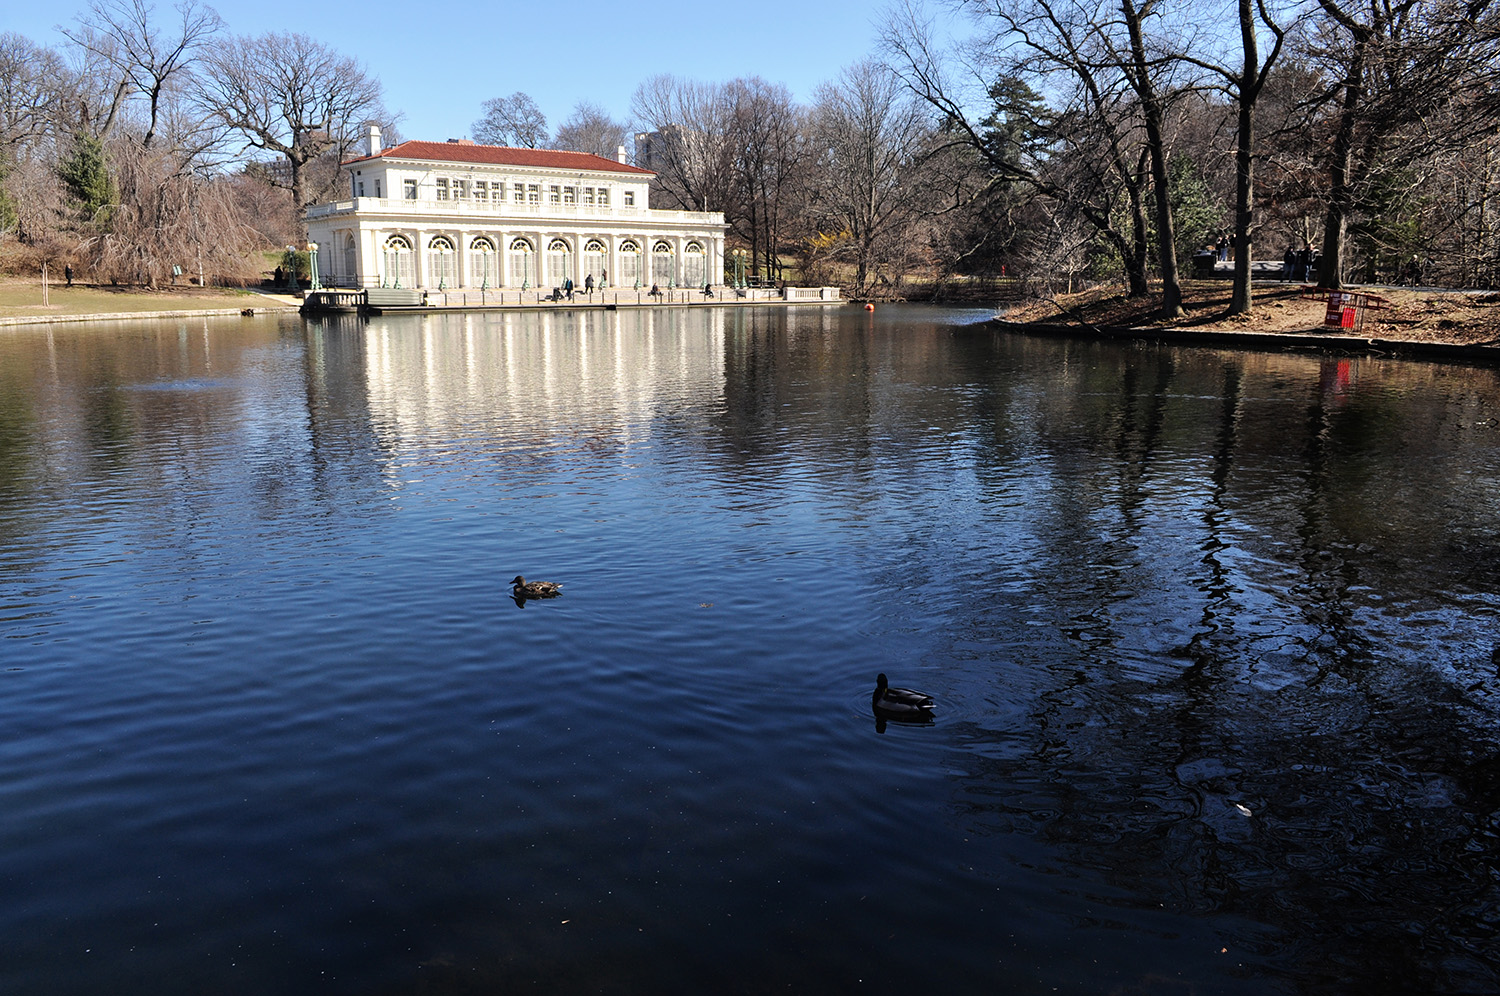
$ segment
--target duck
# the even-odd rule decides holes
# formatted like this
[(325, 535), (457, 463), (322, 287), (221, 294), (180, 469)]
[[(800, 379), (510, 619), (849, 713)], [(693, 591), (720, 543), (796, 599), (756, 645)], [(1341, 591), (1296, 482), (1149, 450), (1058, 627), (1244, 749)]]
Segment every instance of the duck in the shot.
[(878, 716), (899, 720), (925, 722), (932, 718), (934, 702), (931, 696), (914, 690), (889, 686), (887, 676), (881, 672), (877, 677), (877, 683), (872, 698), (872, 708)]
[(545, 581), (526, 582), (523, 576), (518, 575), (514, 578), (512, 591), (514, 596), (518, 598), (550, 598), (559, 596), (561, 592), (561, 584)]

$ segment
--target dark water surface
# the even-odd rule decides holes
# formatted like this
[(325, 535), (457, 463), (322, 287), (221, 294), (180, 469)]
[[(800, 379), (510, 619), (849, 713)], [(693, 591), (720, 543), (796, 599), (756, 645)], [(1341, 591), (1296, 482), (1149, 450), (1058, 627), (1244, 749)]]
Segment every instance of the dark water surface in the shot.
[[(1490, 993), (1500, 990), (1500, 388), (1495, 371), (1389, 361), (1026, 340), (961, 326), (976, 314), (889, 308), (392, 318), (322, 324), (269, 318), (24, 330), (0, 334), (0, 991), (6, 994), (805, 993)], [(936, 725), (877, 729), (868, 698), (878, 670), (939, 699)], [(564, 582), (564, 598), (516, 607), (506, 584), (516, 574)]]

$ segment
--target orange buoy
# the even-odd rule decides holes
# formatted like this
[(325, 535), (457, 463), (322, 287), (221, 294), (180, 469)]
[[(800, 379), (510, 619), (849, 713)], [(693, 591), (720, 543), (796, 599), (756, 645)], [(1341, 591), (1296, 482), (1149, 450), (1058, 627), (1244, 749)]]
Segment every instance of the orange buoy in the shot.
[(869, 311), (875, 310), (875, 307), (873, 303), (866, 303), (864, 306), (864, 310)]

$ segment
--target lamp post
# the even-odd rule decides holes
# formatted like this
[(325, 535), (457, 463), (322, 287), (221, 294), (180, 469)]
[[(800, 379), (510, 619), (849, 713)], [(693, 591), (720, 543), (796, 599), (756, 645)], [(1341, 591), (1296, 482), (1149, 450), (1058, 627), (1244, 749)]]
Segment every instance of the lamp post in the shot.
[(309, 241), (307, 247), (309, 258), (310, 291), (322, 290), (318, 265), (318, 251), (319, 247), (317, 243)]
[(744, 265), (746, 252), (743, 248), (737, 248), (731, 251), (735, 262), (735, 287), (741, 290), (745, 288)]

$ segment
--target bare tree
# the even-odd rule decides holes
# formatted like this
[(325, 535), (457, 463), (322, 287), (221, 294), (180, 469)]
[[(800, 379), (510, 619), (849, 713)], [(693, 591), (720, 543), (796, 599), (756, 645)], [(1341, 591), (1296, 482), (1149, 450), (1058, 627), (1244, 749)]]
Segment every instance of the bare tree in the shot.
[(293, 209), (305, 237), (308, 164), (329, 153), (343, 154), (356, 140), (361, 122), (380, 113), (381, 87), (354, 59), (342, 55), (304, 34), (270, 33), (258, 37), (237, 37), (216, 48), (206, 61), (201, 99), (205, 107), (226, 125), (243, 136), (247, 147), (276, 154), (287, 166), (285, 184), (291, 193)]
[[(1100, 61), (1090, 51), (1090, 25), (1075, 18), (1076, 8), (1041, 2), (974, 5), (977, 18), (997, 20), (1000, 27), (971, 44), (971, 56), (951, 71), (948, 58), (931, 41), (931, 25), (911, 4), (895, 10), (884, 32), (884, 43), (908, 89), (936, 110), (944, 122), (948, 141), (977, 150), (990, 170), (990, 185), (975, 192), (976, 199), (988, 198), (993, 187), (1022, 183), (1049, 198), (1061, 212), (1084, 218), (1119, 255), (1131, 296), (1146, 296), (1150, 228), (1145, 207), (1150, 188), (1147, 161), (1133, 99), (1108, 60)], [(1058, 103), (1048, 107), (1038, 92), (1045, 87)], [(982, 119), (969, 110), (977, 103), (990, 109)]]
[(653, 203), (659, 198), (668, 206), (695, 211), (730, 211), (734, 188), (735, 147), (731, 138), (732, 110), (723, 85), (697, 82), (660, 74), (643, 82), (636, 90), (631, 104), (635, 118), (650, 131), (636, 137), (636, 164), (657, 172), (660, 181), (652, 189)]
[(1337, 289), (1342, 283), (1350, 220), (1360, 208), (1361, 196), (1378, 181), (1432, 154), (1466, 145), (1478, 135), (1494, 130), (1494, 94), (1500, 86), (1500, 68), (1496, 64), (1497, 40), (1500, 36), (1500, 3), (1491, 0), (1385, 0), (1357, 5), (1334, 0), (1317, 0), (1326, 19), (1313, 50), (1328, 66), (1329, 83), (1323, 98), (1334, 108), (1330, 116), (1333, 135), (1327, 158), (1327, 203), (1318, 286)]
[[(165, 139), (185, 138), (164, 127), (164, 140), (149, 148), (133, 140), (114, 141), (110, 157), (121, 191), (120, 203), (111, 218), (108, 229), (89, 243), (87, 257), (97, 278), (156, 286), (179, 280), (182, 275), (200, 271), (207, 277), (238, 279), (246, 275), (250, 252), (266, 244), (235, 206), (231, 193), (217, 168), (191, 150), (191, 142), (175, 141), (171, 152)], [(182, 123), (195, 133), (191, 118)]]
[(1119, 69), (1137, 100), (1146, 138), (1145, 148), (1151, 171), (1159, 267), (1163, 286), (1161, 313), (1166, 318), (1179, 318), (1183, 311), (1176, 257), (1176, 243), (1164, 119), (1169, 94), (1160, 77), (1163, 67), (1172, 63), (1147, 50), (1147, 21), (1161, 11), (1160, 0), (1116, 0), (1129, 44), (1121, 45), (1107, 31), (1108, 22), (1089, 24), (1101, 52), (1110, 54), (1113, 65)]
[(489, 99), (482, 104), (484, 116), (472, 125), (475, 140), (485, 144), (537, 148), (546, 143), (548, 134), (546, 118), (529, 95), (519, 91), (507, 97)]
[(899, 78), (879, 63), (866, 60), (843, 71), (836, 81), (820, 86), (812, 113), (811, 131), (818, 191), (813, 208), (825, 221), (824, 235), (833, 237), (840, 253), (854, 265), (853, 291), (858, 296), (867, 295), (889, 265), (905, 254), (911, 223), (925, 211), (930, 194), (923, 173), (935, 145), (934, 132), (921, 105), (910, 98)]
[[(1253, 201), (1255, 164), (1255, 121), (1257, 104), (1285, 43), (1287, 30), (1265, 0), (1235, 0), (1238, 43), (1216, 60), (1212, 51), (1195, 53), (1190, 45), (1177, 48), (1172, 55), (1222, 78), (1221, 90), (1235, 102), (1236, 114), (1234, 239), (1235, 253), (1234, 279), (1229, 314), (1248, 314), (1252, 308), (1251, 271), (1254, 231)], [(1263, 32), (1271, 38), (1270, 50), (1262, 60), (1259, 41)]]
[[(149, 148), (156, 135), (165, 95), (171, 87), (183, 83), (192, 72), (201, 48), (221, 29), (222, 21), (213, 9), (195, 0), (183, 0), (174, 8), (179, 16), (172, 29), (164, 33), (153, 20), (154, 6), (142, 0), (94, 0), (75, 28), (62, 30), (66, 37), (113, 68), (120, 78), (114, 108), (119, 106), (118, 96), (130, 91), (144, 98), (148, 107), (148, 122), (140, 142)], [(108, 119), (113, 125), (114, 113)]]
[(14, 158), (19, 148), (55, 131), (61, 114), (67, 79), (67, 74), (58, 55), (50, 49), (36, 45), (23, 36), (12, 32), (0, 33), (0, 159)]
[(758, 255), (766, 272), (773, 280), (781, 276), (780, 246), (783, 229), (793, 206), (790, 202), (800, 183), (807, 150), (805, 115), (784, 85), (768, 83), (757, 76), (733, 81), (724, 90), (731, 107), (731, 143), (737, 153), (735, 175), (739, 206), (728, 219), (749, 246), (753, 261)]
[(569, 118), (560, 125), (552, 144), (557, 149), (589, 153), (610, 159), (615, 159), (619, 148), (626, 146), (627, 125), (612, 119), (604, 109), (593, 103), (580, 102), (575, 107)]
[(63, 115), (58, 127), (77, 136), (89, 136), (103, 141), (113, 133), (115, 126), (133, 91), (129, 78), (118, 69), (114, 53), (118, 46), (112, 39), (106, 38), (86, 27), (79, 32), (89, 38), (89, 44), (72, 43), (63, 50), (66, 66), (68, 87)]

